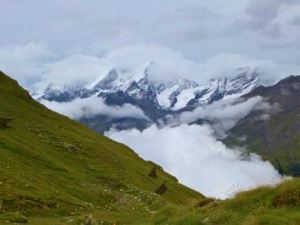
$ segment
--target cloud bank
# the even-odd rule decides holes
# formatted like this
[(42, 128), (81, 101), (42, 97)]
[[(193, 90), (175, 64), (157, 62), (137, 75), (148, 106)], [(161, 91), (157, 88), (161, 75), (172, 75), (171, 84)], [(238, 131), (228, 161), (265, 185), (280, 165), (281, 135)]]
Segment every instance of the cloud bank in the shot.
[(191, 76), (201, 83), (212, 77), (232, 75), (235, 67), (258, 67), (268, 78), (277, 80), (291, 74), (299, 74), (300, 52), (299, 41), (300, 35), (299, 22), (300, 2), (296, 0), (232, 0), (228, 1), (212, 0), (208, 2), (195, 0), (182, 1), (178, 0), (155, 0), (148, 2), (137, 0), (133, 0), (127, 3), (121, 0), (91, 0), (87, 3), (77, 0), (32, 1), (28, 0), (20, 1), (2, 0), (0, 11), (0, 25), (2, 32), (0, 39), (0, 69), (19, 80), (26, 88), (38, 87), (43, 83), (52, 82), (58, 85), (85, 83), (102, 76), (113, 66), (125, 67), (134, 66), (136, 71), (153, 61), (158, 63), (152, 69), (154, 79), (167, 79), (174, 76)]
[(169, 122), (177, 123), (182, 124), (189, 124), (194, 122), (200, 119), (210, 121), (211, 126), (213, 127), (216, 133), (217, 137), (223, 139), (226, 135), (227, 131), (231, 129), (238, 122), (245, 117), (252, 111), (258, 110), (262, 111), (266, 114), (270, 114), (275, 106), (271, 106), (269, 103), (265, 102), (263, 98), (259, 96), (244, 100), (243, 98), (226, 98), (219, 101), (214, 102), (206, 106), (201, 106), (189, 112), (184, 112), (179, 115), (178, 118), (173, 118), (169, 119)]
[(237, 54), (222, 53), (202, 61), (195, 61), (187, 58), (179, 52), (165, 47), (154, 45), (134, 45), (122, 48), (112, 50), (101, 57), (88, 54), (75, 54), (62, 58), (57, 56), (48, 48), (42, 44), (33, 42), (25, 45), (16, 46), (12, 48), (0, 48), (0, 61), (1, 69), (14, 77), (27, 87), (36, 92), (42, 92), (50, 83), (59, 88), (66, 86), (89, 85), (100, 80), (107, 75), (110, 70), (115, 69), (122, 71), (122, 75), (124, 79), (143, 74), (147, 66), (149, 78), (155, 82), (167, 81), (181, 77), (194, 80), (200, 83), (205, 83), (212, 78), (221, 77), (231, 77), (240, 73), (242, 67), (253, 71), (254, 70), (261, 75), (260, 80), (276, 81), (291, 74), (297, 74), (300, 70), (300, 66), (289, 64), (277, 64), (270, 60), (258, 60), (250, 57)]
[(103, 99), (99, 97), (94, 96), (94, 97), (83, 99), (77, 99), (71, 102), (65, 102), (63, 103), (47, 101), (48, 100), (42, 100), (41, 103), (50, 109), (74, 119), (79, 119), (83, 117), (88, 118), (98, 115), (104, 115), (109, 116), (113, 118), (135, 118), (149, 120), (148, 116), (145, 116), (142, 110), (130, 104), (125, 104), (122, 106), (110, 106), (106, 105)]
[(257, 155), (253, 154), (245, 158), (241, 151), (227, 148), (224, 144), (215, 139), (213, 130), (209, 126), (187, 125), (181, 125), (176, 127), (165, 127), (161, 129), (153, 126), (141, 132), (137, 130), (115, 131), (111, 131), (107, 133), (108, 137), (128, 145), (136, 151), (139, 155), (148, 160), (151, 160), (163, 166), (165, 170), (173, 174), (178, 178), (180, 182), (197, 190), (207, 196), (223, 199), (230, 197), (239, 191), (246, 190), (262, 185), (274, 184), (280, 181), (281, 177), (269, 162), (264, 162)]
[(218, 101), (212, 103), (206, 106), (201, 106), (190, 112), (184, 112), (179, 116), (180, 123), (190, 123), (195, 121), (198, 119), (207, 119), (211, 121), (217, 121), (224, 122), (224, 127), (229, 129), (237, 123), (240, 119), (245, 117), (251, 111), (256, 108), (262, 108), (258, 106), (262, 104), (263, 98), (259, 96), (245, 100), (233, 98), (225, 99)]
[[(223, 52), (237, 52), (243, 55), (257, 55), (262, 52), (270, 57), (267, 58), (280, 57), (282, 61), (299, 55), (293, 47), (299, 49), (297, 42), (300, 34), (297, 23), (293, 23), (299, 13), (299, 0), (232, 0), (226, 1), (214, 0), (208, 1), (188, 0), (184, 1), (178, 0), (157, 0), (147, 1), (132, 0), (128, 2), (121, 0), (106, 1), (102, 0), (90, 0), (86, 3), (79, 0), (66, 0), (36, 1), (28, 0), (20, 1), (2, 0), (0, 12), (0, 25), (2, 29), (0, 40), (0, 45), (7, 45), (21, 43), (27, 43), (34, 40), (47, 42), (54, 49), (62, 55), (72, 52), (82, 53), (87, 52), (101, 54), (110, 50), (138, 43), (153, 44), (179, 50), (191, 58), (205, 58)], [(275, 56), (273, 52), (279, 53), (281, 48), (289, 50), (288, 56), (279, 55)], [(272, 44), (273, 48), (268, 50), (268, 44)]]
[[(254, 97), (246, 100), (242, 99), (230, 98), (218, 101), (204, 107), (199, 107), (191, 112), (183, 112), (177, 117), (169, 117), (166, 124), (162, 124), (160, 128), (154, 125), (144, 131), (132, 130), (118, 131), (113, 129), (105, 134), (111, 138), (128, 145), (144, 158), (155, 162), (160, 165), (169, 172), (175, 175), (182, 183), (195, 189), (207, 196), (223, 199), (233, 196), (236, 192), (247, 190), (262, 185), (268, 185), (280, 182), (282, 178), (270, 163), (261, 159), (257, 154), (248, 154), (242, 149), (231, 149), (226, 146), (215, 138), (224, 138), (227, 131), (231, 128), (240, 120), (253, 111), (259, 111), (263, 113), (259, 120), (265, 120), (269, 119), (269, 115), (281, 109), (278, 104), (270, 105), (261, 97)], [(210, 125), (187, 125), (200, 119), (210, 121)]]

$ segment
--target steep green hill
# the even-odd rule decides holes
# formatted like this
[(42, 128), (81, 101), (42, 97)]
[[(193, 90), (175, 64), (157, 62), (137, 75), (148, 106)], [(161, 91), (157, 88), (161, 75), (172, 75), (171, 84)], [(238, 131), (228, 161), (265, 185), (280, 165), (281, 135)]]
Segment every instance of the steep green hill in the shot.
[(260, 155), (265, 159), (270, 161), (283, 173), (295, 176), (300, 176), (300, 76), (291, 76), (283, 80), (282, 80), (275, 85), (270, 87), (259, 87), (248, 94), (244, 98), (250, 98), (255, 96), (259, 96), (263, 97), (265, 102), (272, 106), (267, 114), (264, 110), (260, 111), (254, 111), (244, 118), (231, 130), (226, 142), (231, 145), (246, 146), (249, 151), (258, 153)]
[(165, 204), (184, 204), (189, 203), (195, 199), (204, 198), (200, 194), (179, 184), (176, 178), (166, 173), (154, 163), (145, 161), (127, 147), (97, 134), (80, 124), (68, 118), (51, 111), (33, 100), (26, 91), (19, 86), (16, 82), (0, 72), (0, 224), (6, 224), (6, 222), (28, 222), (32, 224), (78, 224), (84, 215), (91, 214), (99, 221), (110, 224), (114, 221), (122, 221), (122, 225), (129, 221), (148, 216)]

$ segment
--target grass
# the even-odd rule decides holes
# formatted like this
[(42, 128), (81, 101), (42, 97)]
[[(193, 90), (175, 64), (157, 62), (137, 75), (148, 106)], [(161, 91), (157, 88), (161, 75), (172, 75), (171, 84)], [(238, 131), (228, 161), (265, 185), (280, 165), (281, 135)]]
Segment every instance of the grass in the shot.
[(204, 206), (197, 204), (193, 207), (180, 207), (172, 205), (169, 205), (153, 216), (151, 220), (135, 224), (144, 225), (218, 225), (296, 225), (300, 224), (300, 179), (295, 179), (284, 182), (277, 187), (263, 187), (253, 190), (241, 193), (231, 199), (223, 201), (209, 201)]

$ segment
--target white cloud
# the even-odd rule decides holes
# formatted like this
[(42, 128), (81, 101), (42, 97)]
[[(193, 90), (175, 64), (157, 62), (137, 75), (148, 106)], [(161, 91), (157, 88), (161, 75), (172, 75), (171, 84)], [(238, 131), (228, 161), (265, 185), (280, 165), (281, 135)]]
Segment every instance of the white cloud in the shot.
[(300, 70), (300, 66), (293, 66), (288, 64), (278, 65), (269, 60), (256, 60), (250, 57), (234, 54), (220, 54), (208, 59), (204, 62), (198, 62), (187, 59), (181, 53), (164, 47), (152, 45), (135, 45), (127, 47), (113, 50), (103, 57), (99, 58), (92, 56), (84, 55), (72, 56), (66, 59), (47, 65), (48, 71), (42, 76), (49, 81), (59, 83), (71, 84), (79, 80), (88, 82), (94, 79), (99, 80), (103, 78), (111, 69), (116, 69), (120, 71), (127, 71), (123, 75), (125, 79), (142, 75), (147, 66), (148, 70), (149, 79), (155, 82), (172, 80), (179, 77), (193, 79), (201, 83), (204, 83), (213, 78), (220, 77), (229, 77), (236, 76), (239, 72), (239, 68), (248, 68), (256, 71), (261, 74), (261, 79), (277, 81), (281, 78), (291, 74), (295, 74)]
[[(277, 104), (271, 105), (266, 102), (260, 97), (255, 97), (247, 100), (225, 99), (214, 103), (205, 107), (200, 107), (192, 112), (184, 112), (176, 119), (166, 126), (159, 128), (154, 125), (144, 131), (132, 130), (118, 131), (113, 129), (105, 134), (113, 139), (126, 144), (137, 152), (142, 157), (148, 160), (152, 160), (177, 177), (184, 184), (197, 190), (207, 196), (224, 199), (232, 196), (238, 192), (254, 188), (263, 185), (271, 185), (280, 182), (282, 178), (269, 162), (263, 160), (257, 155), (253, 154), (247, 155), (243, 149), (231, 149), (227, 147), (221, 142), (216, 139), (216, 132), (222, 135), (233, 126), (241, 119), (254, 110), (258, 110), (264, 113), (261, 119), (268, 119), (270, 114), (280, 109)], [(201, 118), (210, 120), (213, 125), (188, 125), (186, 124)]]
[(248, 68), (256, 71), (261, 74), (261, 80), (277, 81), (291, 74), (297, 74), (300, 70), (300, 66), (288, 64), (277, 64), (270, 60), (258, 60), (249, 56), (229, 53), (221, 53), (209, 58), (204, 61), (195, 61), (187, 58), (179, 52), (168, 48), (155, 45), (134, 45), (123, 48), (115, 49), (101, 59), (101, 68), (106, 68), (100, 77), (107, 74), (108, 68), (116, 68), (120, 70), (128, 70), (131, 75), (135, 76), (143, 73), (146, 66), (152, 63), (152, 64), (148, 69), (149, 78), (155, 81), (165, 81), (179, 77), (193, 79), (200, 83), (204, 83), (213, 78), (230, 77), (236, 76), (240, 72), (239, 68)]
[(73, 86), (85, 84), (93, 81), (100, 74), (101, 68), (101, 60), (95, 56), (85, 55), (73, 55), (66, 58), (52, 63), (48, 63), (44, 65), (45, 69), (41, 75), (41, 81), (37, 85), (38, 87), (42, 87), (46, 86), (50, 83), (54, 84), (59, 87), (62, 86)]
[(299, 1), (295, 0), (251, 0), (245, 9), (245, 15), (243, 19), (243, 17), (239, 18), (240, 25), (242, 25), (239, 31), (243, 31), (250, 30), (255, 34), (259, 44), (261, 46), (273, 49), (280, 48), (297, 48), (299, 49), (297, 44), (300, 36), (299, 29), (291, 22), (300, 14), (300, 5)]
[(44, 70), (44, 66), (47, 60), (53, 57), (54, 53), (51, 50), (41, 43), (30, 42), (24, 45), (8, 46), (9, 47), (0, 48), (0, 69), (9, 74), (20, 81), (26, 85), (33, 81), (35, 82), (40, 77)]
[(187, 125), (182, 125), (175, 127), (165, 127), (159, 130), (155, 125), (141, 132), (137, 130), (117, 131), (111, 131), (106, 134), (111, 138), (128, 145), (136, 151), (139, 155), (148, 160), (152, 160), (160, 165), (169, 172), (173, 174), (184, 184), (194, 188), (205, 195), (223, 199), (231, 196), (235, 193), (262, 185), (273, 184), (280, 181), (281, 177), (269, 162), (264, 162), (256, 155), (252, 154), (247, 158), (243, 158), (242, 153), (238, 151), (228, 148), (223, 144), (215, 139), (213, 135), (213, 131), (209, 126)]
[(179, 120), (180, 124), (185, 123), (191, 123), (199, 119), (205, 119), (210, 121), (216, 125), (218, 132), (224, 133), (235, 125), (239, 120), (243, 118), (251, 112), (255, 107), (259, 107), (262, 103), (263, 99), (260, 97), (254, 97), (241, 102), (237, 102), (236, 98), (220, 100), (209, 105), (199, 107), (194, 110), (190, 112), (184, 112), (179, 116)]
[(39, 43), (31, 42), (27, 44), (10, 47), (0, 48), (0, 69), (17, 79), (26, 87), (37, 93), (41, 93), (50, 83), (58, 88), (66, 86), (76, 86), (80, 84), (89, 85), (98, 81), (104, 77), (112, 69), (116, 69), (122, 72), (123, 79), (127, 79), (131, 77), (141, 76), (144, 72), (145, 68), (148, 67), (148, 74), (151, 81), (166, 81), (179, 77), (192, 79), (200, 83), (204, 83), (213, 78), (220, 77), (231, 77), (240, 73), (240, 68), (249, 68), (249, 70), (255, 70), (260, 73), (262, 80), (272, 80), (277, 81), (282, 78), (291, 74), (297, 74), (300, 70), (300, 66), (289, 64), (277, 64), (269, 60), (257, 60), (250, 57), (236, 54), (225, 53), (219, 54), (202, 62), (199, 62), (188, 59), (179, 52), (165, 47), (154, 45), (134, 45), (112, 50), (103, 56), (98, 56), (87, 54), (75, 54), (61, 58), (56, 56), (48, 47)]
[(208, 105), (204, 106), (200, 106), (193, 110), (194, 111), (184, 112), (175, 117), (169, 116), (167, 117), (167, 121), (169, 125), (175, 126), (179, 124), (189, 124), (194, 122), (200, 119), (210, 121), (210, 123), (215, 132), (216, 136), (221, 139), (226, 138), (227, 131), (231, 129), (238, 122), (243, 118), (245, 118), (250, 112), (255, 111), (259, 111), (264, 113), (264, 116), (261, 118), (267, 119), (267, 115), (270, 116), (271, 114), (280, 110), (280, 106), (277, 104), (270, 104), (261, 97), (257, 96), (249, 99), (226, 98)]
[[(292, 58), (296, 55), (300, 56), (294, 49), (297, 45), (300, 33), (298, 29), (286, 20), (286, 15), (299, 15), (299, 0), (235, 0), (225, 1), (215, 0), (207, 1), (188, 0), (184, 1), (176, 0), (157, 0), (147, 1), (133, 0), (129, 2), (121, 0), (106, 1), (102, 0), (92, 0), (85, 2), (74, 0), (33, 1), (29, 0), (20, 1), (2, 0), (0, 11), (0, 24), (2, 31), (0, 38), (0, 46), (17, 45), (35, 41), (41, 41), (49, 46), (61, 57), (68, 55), (83, 54), (100, 56), (112, 50), (136, 44), (140, 44), (164, 46), (173, 50), (182, 52), (187, 58), (195, 60), (206, 59), (220, 53), (229, 52), (244, 55), (249, 55), (259, 58), (263, 57), (272, 60)], [(274, 49), (290, 47), (288, 55), (274, 54)], [(262, 49), (259, 45), (268, 45), (270, 42), (274, 47), (267, 49)]]
[[(198, 65), (194, 62), (185, 58), (181, 53), (164, 47), (152, 45), (136, 45), (128, 47), (119, 49), (110, 52), (103, 60), (107, 64), (111, 63), (111, 66), (117, 68), (121, 70), (133, 70), (132, 72), (135, 73), (144, 73), (144, 69), (152, 63), (152, 65), (148, 68), (148, 72), (149, 78), (153, 81), (160, 81), (169, 80), (178, 77), (188, 77), (192, 76), (196, 72), (195, 70)], [(141, 67), (138, 71), (132, 69)]]
[(143, 119), (150, 120), (143, 114), (142, 110), (130, 104), (125, 104), (122, 106), (110, 106), (106, 105), (103, 99), (99, 97), (94, 96), (94, 97), (83, 99), (77, 99), (71, 102), (62, 103), (43, 100), (40, 102), (50, 109), (74, 119), (79, 119), (83, 117), (89, 118), (98, 115), (104, 115), (109, 116), (113, 118), (123, 118), (121, 117)]
[(283, 78), (292, 74), (297, 74), (300, 70), (300, 66), (288, 64), (277, 64), (270, 60), (258, 60), (248, 56), (244, 55), (235, 54), (227, 53), (221, 53), (209, 59), (203, 63), (200, 63), (199, 68), (200, 68), (199, 75), (200, 73), (199, 81), (207, 81), (207, 79), (219, 77), (231, 77), (237, 75), (239, 68), (248, 68), (254, 70), (260, 74), (260, 80), (267, 80), (275, 82)]
[(75, 86), (79, 84), (89, 84), (97, 81), (103, 78), (112, 69), (117, 69), (123, 72), (124, 79), (142, 75), (148, 65), (148, 70), (149, 78), (154, 81), (167, 81), (171, 79), (180, 77), (184, 78), (193, 79), (200, 83), (204, 83), (213, 78), (220, 77), (230, 77), (238, 74), (240, 68), (256, 69), (261, 75), (261, 80), (278, 80), (290, 74), (297, 74), (300, 70), (300, 66), (289, 64), (277, 64), (269, 60), (257, 60), (250, 57), (236, 54), (222, 53), (201, 62), (194, 61), (186, 58), (179, 52), (168, 48), (155, 45), (134, 45), (113, 50), (101, 57), (87, 54), (76, 54), (61, 58), (55, 56), (47, 46), (37, 43), (32, 42), (25, 45), (20, 45), (8, 48), (0, 48), (0, 61), (1, 69), (20, 81), (27, 87), (33, 89), (37, 92), (43, 91), (48, 84), (51, 83), (58, 87), (69, 86)]

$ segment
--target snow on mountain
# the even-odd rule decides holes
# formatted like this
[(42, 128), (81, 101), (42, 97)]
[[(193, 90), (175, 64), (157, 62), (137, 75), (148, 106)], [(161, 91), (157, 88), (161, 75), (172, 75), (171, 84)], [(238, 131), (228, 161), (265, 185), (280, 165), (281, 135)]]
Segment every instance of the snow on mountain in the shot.
[[(41, 95), (35, 98), (42, 101), (69, 102), (79, 99), (87, 99), (93, 97), (97, 97), (102, 98), (107, 105), (118, 107), (126, 104), (130, 104), (142, 110), (146, 116), (154, 122), (164, 119), (166, 115), (180, 112), (193, 110), (197, 107), (206, 105), (225, 98), (235, 98), (248, 93), (262, 82), (259, 75), (256, 70), (247, 67), (237, 69), (235, 75), (228, 77), (223, 77), (212, 79), (205, 83), (199, 83), (194, 80), (182, 77), (177, 75), (170, 79), (164, 80), (152, 79), (151, 69), (152, 63), (142, 69), (112, 69), (102, 78), (94, 82), (89, 84), (66, 87), (60, 87), (50, 84)], [(119, 119), (118, 122), (120, 126), (124, 121)], [(95, 124), (95, 117), (92, 123)], [(110, 121), (110, 125), (115, 123)], [(131, 123), (131, 128), (135, 125)], [(107, 117), (105, 121), (109, 120)]]
[(177, 77), (172, 80), (159, 82), (151, 80), (151, 77), (148, 73), (148, 68), (147, 66), (142, 74), (132, 75), (127, 71), (122, 71), (113, 69), (102, 79), (93, 85), (87, 85), (91, 87), (89, 89), (85, 86), (66, 87), (59, 89), (50, 84), (39, 98), (42, 99), (51, 101), (66, 102), (71, 101), (77, 98), (87, 98), (93, 95), (98, 95), (105, 96), (111, 93), (121, 92), (136, 100), (152, 97), (153, 104), (157, 104), (158, 108), (171, 110), (172, 111), (180, 110), (188, 106), (192, 106), (209, 104), (224, 97), (239, 96), (247, 93), (257, 86), (259, 79), (258, 75), (255, 70), (245, 68), (232, 78), (219, 78), (211, 80), (205, 84), (200, 84), (195, 81), (185, 78)]

